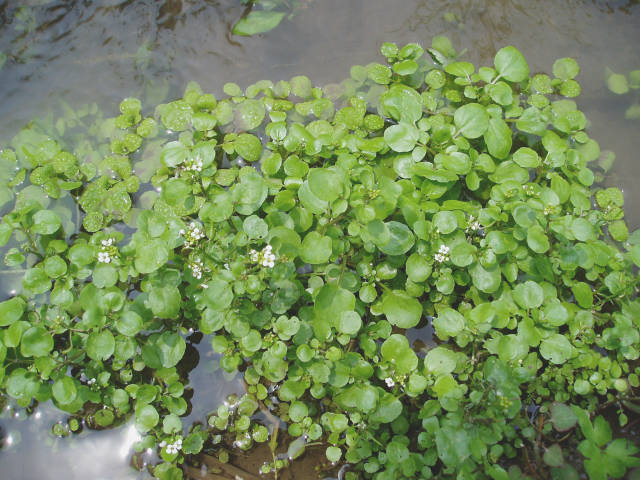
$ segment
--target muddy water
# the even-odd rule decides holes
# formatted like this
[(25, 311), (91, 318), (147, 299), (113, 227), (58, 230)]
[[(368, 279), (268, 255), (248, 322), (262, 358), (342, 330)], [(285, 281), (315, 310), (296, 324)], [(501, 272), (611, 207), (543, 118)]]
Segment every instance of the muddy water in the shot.
[[(633, 228), (640, 227), (640, 160), (640, 122), (624, 120), (624, 111), (634, 100), (633, 95), (615, 96), (605, 88), (605, 66), (621, 73), (640, 68), (640, 5), (639, 1), (553, 0), (488, 0), (484, 1), (402, 0), (300, 0), (296, 15), (271, 32), (253, 38), (233, 37), (229, 30), (245, 9), (239, 0), (141, 0), (88, 2), (38, 0), (0, 1), (0, 51), (8, 56), (0, 71), (0, 144), (14, 136), (21, 126), (63, 100), (74, 106), (95, 101), (108, 116), (115, 114), (119, 100), (126, 96), (139, 96), (150, 106), (180, 94), (188, 81), (197, 80), (205, 91), (220, 93), (225, 82), (234, 81), (244, 87), (260, 79), (280, 80), (304, 73), (320, 86), (347, 78), (351, 66), (379, 60), (378, 50), (383, 41), (416, 42), (428, 46), (433, 35), (447, 34), (458, 50), (468, 48), (466, 59), (489, 65), (496, 50), (509, 43), (524, 52), (533, 72), (550, 70), (555, 58), (569, 56), (578, 59), (582, 69), (578, 78), (584, 91), (578, 102), (591, 123), (591, 132), (603, 150), (615, 151), (617, 159), (608, 182), (624, 188), (627, 216)], [(48, 433), (54, 423), (66, 417), (45, 404), (31, 413), (6, 407), (0, 418), (0, 473), (9, 480), (109, 478), (128, 479), (141, 478), (128, 467), (137, 435), (129, 424), (103, 432), (87, 431), (59, 439)], [(224, 378), (216, 366), (217, 359), (207, 348), (196, 345), (192, 351), (190, 381), (193, 392), (190, 420), (200, 420), (230, 392), (241, 388), (235, 379)]]

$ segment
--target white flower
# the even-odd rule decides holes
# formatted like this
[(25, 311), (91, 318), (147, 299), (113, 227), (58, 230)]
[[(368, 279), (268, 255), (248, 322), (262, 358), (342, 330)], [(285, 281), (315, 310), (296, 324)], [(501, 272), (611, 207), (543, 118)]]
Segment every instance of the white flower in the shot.
[(96, 380), (95, 378), (92, 378), (87, 381), (88, 386), (89, 385), (91, 385), (95, 384)]
[(450, 248), (443, 244), (442, 244), (439, 249), (438, 253), (434, 254), (434, 258), (437, 262), (441, 263), (445, 262), (449, 260), (449, 256)]
[(202, 278), (202, 276), (204, 265), (201, 259), (197, 257), (193, 262), (189, 263), (189, 267), (192, 271), (192, 275), (198, 280)]
[(393, 379), (391, 377), (387, 377), (386, 379), (385, 377), (385, 382), (387, 386), (387, 387), (391, 388), (394, 387), (395, 383)]
[(108, 252), (99, 252), (98, 255), (98, 262), (103, 263), (110, 263), (112, 259)]
[(272, 252), (272, 245), (267, 245), (259, 252), (253, 249), (249, 250), (249, 255), (250, 261), (254, 262), (264, 267), (269, 268), (273, 268), (275, 265), (276, 256)]
[(192, 221), (189, 225), (188, 230), (181, 229), (179, 232), (180, 235), (185, 237), (185, 241), (184, 243), (185, 247), (190, 248), (203, 238), (205, 238), (205, 234), (203, 226), (201, 224)]

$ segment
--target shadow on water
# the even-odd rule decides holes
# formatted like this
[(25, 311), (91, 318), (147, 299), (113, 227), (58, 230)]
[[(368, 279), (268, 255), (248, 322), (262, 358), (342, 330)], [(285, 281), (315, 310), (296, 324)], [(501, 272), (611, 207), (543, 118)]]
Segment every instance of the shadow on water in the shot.
[[(318, 86), (347, 79), (351, 65), (379, 61), (378, 50), (383, 41), (429, 43), (433, 35), (446, 34), (458, 49), (468, 48), (467, 59), (489, 65), (497, 48), (512, 43), (525, 54), (533, 72), (550, 71), (555, 58), (570, 56), (578, 60), (582, 68), (579, 78), (583, 91), (578, 103), (590, 121), (592, 134), (604, 150), (615, 151), (617, 159), (608, 182), (624, 188), (630, 227), (640, 227), (640, 189), (634, 188), (640, 178), (638, 122), (624, 120), (625, 101), (607, 91), (604, 75), (605, 67), (624, 72), (640, 68), (640, 3), (636, 0), (491, 0), (483, 1), (408, 0), (397, 3), (386, 0), (307, 0), (293, 19), (284, 21), (275, 31), (253, 37), (234, 37), (229, 32), (246, 7), (238, 0), (139, 0), (89, 2), (42, 0), (0, 1), (0, 141), (8, 140), (35, 116), (42, 116), (51, 105), (62, 100), (73, 106), (95, 102), (109, 115), (115, 113), (118, 102), (125, 96), (140, 96), (148, 107), (180, 94), (189, 80), (198, 81), (205, 91), (220, 93), (225, 82), (233, 81), (244, 87), (260, 79), (280, 80), (304, 73)], [(130, 423), (109, 430), (80, 432), (60, 439), (51, 433), (51, 426), (68, 418), (49, 404), (37, 406), (32, 413), (6, 405), (0, 420), (0, 470), (6, 479), (145, 478), (129, 468), (133, 444), (139, 437)], [(243, 393), (238, 378), (223, 375), (207, 338), (193, 336), (186, 362), (192, 394), (186, 425), (205, 418), (230, 393)], [(412, 344), (422, 355), (433, 346), (431, 326), (409, 332)], [(20, 272), (3, 275), (0, 285), (4, 297), (18, 280)]]

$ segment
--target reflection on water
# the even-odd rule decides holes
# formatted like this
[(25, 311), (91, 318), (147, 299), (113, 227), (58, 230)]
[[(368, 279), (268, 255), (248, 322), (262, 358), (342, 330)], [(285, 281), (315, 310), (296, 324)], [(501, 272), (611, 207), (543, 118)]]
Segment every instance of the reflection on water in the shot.
[[(150, 107), (182, 91), (190, 79), (199, 82), (204, 90), (220, 94), (225, 82), (234, 81), (244, 87), (264, 77), (275, 81), (300, 74), (308, 75), (318, 86), (348, 78), (350, 66), (379, 60), (378, 48), (384, 41), (429, 43), (434, 35), (447, 34), (458, 49), (468, 48), (466, 59), (489, 65), (497, 48), (513, 43), (525, 54), (533, 72), (549, 71), (556, 57), (572, 56), (580, 62), (583, 95), (578, 99), (591, 124), (591, 133), (605, 150), (615, 151), (617, 160), (608, 182), (621, 186), (625, 191), (630, 227), (640, 227), (640, 189), (633, 188), (640, 178), (638, 122), (624, 120), (625, 103), (608, 92), (604, 82), (605, 66), (620, 72), (640, 68), (640, 3), (636, 0), (483, 0), (402, 0), (313, 0), (290, 21), (286, 20), (273, 32), (250, 38), (230, 36), (230, 29), (245, 8), (239, 0), (157, 0), (82, 2), (56, 0), (0, 1), (0, 144), (15, 135), (21, 126), (47, 109), (55, 100), (62, 99), (73, 105), (97, 102), (109, 117), (116, 112), (121, 97), (138, 95)], [(66, 417), (49, 404), (39, 406), (34, 414), (1, 419), (0, 471), (6, 479), (141, 478), (128, 467), (137, 433), (130, 424), (106, 431), (87, 431), (64, 438), (53, 438), (50, 426)], [(242, 386), (234, 378), (225, 378), (217, 366), (217, 357), (209, 351), (207, 338), (194, 346), (198, 351), (189, 376), (193, 393), (189, 417), (183, 422), (200, 421), (230, 392), (242, 393)], [(412, 344), (419, 349), (431, 346), (430, 328), (410, 332)], [(17, 273), (0, 278), (0, 298), (16, 285)]]
[(14, 461), (2, 461), (2, 478), (7, 480), (34, 479), (83, 479), (88, 478), (101, 479), (116, 478), (125, 480), (147, 478), (128, 467), (133, 452), (132, 447), (141, 437), (131, 422), (111, 430), (99, 431), (88, 431), (65, 438), (54, 437), (51, 433), (51, 425), (64, 420), (64, 415), (50, 404), (38, 406), (36, 411), (27, 417), (23, 410), (16, 410), (7, 406), (3, 412), (2, 428), (2, 456)]

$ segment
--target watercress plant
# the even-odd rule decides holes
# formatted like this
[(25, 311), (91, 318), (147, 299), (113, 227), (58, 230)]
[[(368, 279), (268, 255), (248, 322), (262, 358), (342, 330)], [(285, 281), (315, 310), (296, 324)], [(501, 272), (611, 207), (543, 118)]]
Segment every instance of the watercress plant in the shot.
[[(588, 121), (572, 99), (580, 93), (577, 62), (566, 57), (553, 64), (553, 76), (531, 73), (524, 56), (512, 45), (498, 50), (492, 66), (479, 67), (460, 59), (448, 39), (436, 36), (426, 53), (418, 44), (381, 46), (386, 62), (353, 67), (348, 81), (320, 89), (303, 76), (280, 82), (262, 81), (243, 89), (228, 82), (221, 100), (190, 83), (182, 98), (148, 110), (134, 97), (123, 100), (117, 118), (95, 120), (94, 138), (65, 140), (63, 124), (46, 130), (33, 123), (2, 150), (0, 243), (6, 246), (6, 270), (22, 277), (20, 291), (0, 304), (0, 379), (3, 391), (24, 406), (51, 399), (60, 409), (85, 417), (89, 424), (104, 427), (134, 414), (137, 430), (146, 435), (136, 448), (156, 448), (163, 461), (153, 469), (158, 479), (182, 478), (180, 464), (203, 450), (227, 461), (234, 448), (249, 450), (255, 442), (269, 442), (274, 456), (262, 473), (282, 468), (312, 443), (323, 443), (328, 461), (350, 463), (349, 479), (478, 478), (509, 479), (578, 474), (562, 460), (562, 448), (575, 448), (592, 478), (620, 475), (640, 462), (631, 443), (613, 438), (604, 417), (589, 418), (606, 406), (617, 407), (620, 425), (637, 406), (640, 302), (637, 298), (640, 233), (627, 231), (620, 189), (599, 187), (599, 145), (584, 131)], [(215, 409), (205, 425), (184, 426), (186, 376), (180, 367), (189, 334), (205, 334), (228, 372), (240, 371), (246, 388)], [(412, 348), (407, 332), (432, 327), (435, 345), (426, 351)], [(285, 458), (276, 454), (281, 420), (292, 440)], [(618, 459), (603, 474), (602, 457)]]

